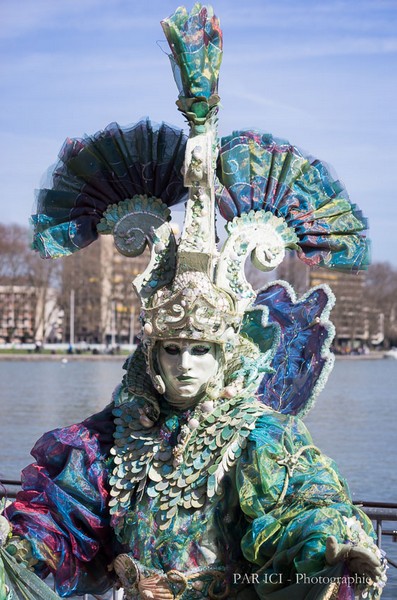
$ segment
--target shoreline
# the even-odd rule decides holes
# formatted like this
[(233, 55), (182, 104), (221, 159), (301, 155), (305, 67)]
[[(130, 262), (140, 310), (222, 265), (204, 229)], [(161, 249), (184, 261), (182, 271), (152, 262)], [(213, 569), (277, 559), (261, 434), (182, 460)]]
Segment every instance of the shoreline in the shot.
[(386, 359), (391, 357), (387, 355), (387, 351), (375, 351), (368, 354), (357, 355), (353, 354), (341, 355), (335, 355), (335, 359), (340, 360), (338, 359), (359, 360), (373, 360)]
[[(0, 360), (9, 361), (13, 360), (28, 361), (45, 361), (43, 360), (68, 362), (72, 361), (85, 360), (91, 361), (104, 360), (116, 361), (115, 360), (123, 361), (130, 356), (130, 353), (115, 354), (69, 354), (63, 353), (54, 354), (46, 353), (10, 353), (12, 352), (2, 353), (0, 350)], [(335, 360), (376, 360), (392, 358), (386, 354), (386, 351), (376, 351), (365, 355), (335, 355)]]
[(125, 361), (131, 354), (115, 354), (113, 355), (107, 354), (48, 354), (10, 353), (0, 353), (0, 361), (4, 360), (5, 361), (17, 360), (24, 361), (60, 361), (67, 362), (83, 360), (90, 360), (94, 361), (101, 360), (114, 360)]

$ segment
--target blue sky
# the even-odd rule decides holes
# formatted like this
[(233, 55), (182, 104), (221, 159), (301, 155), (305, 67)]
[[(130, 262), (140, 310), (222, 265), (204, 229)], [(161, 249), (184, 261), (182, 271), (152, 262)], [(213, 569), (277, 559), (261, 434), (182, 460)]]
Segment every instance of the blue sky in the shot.
[[(253, 127), (284, 138), (330, 164), (347, 187), (352, 201), (358, 204), (369, 219), (374, 260), (397, 264), (397, 111), (396, 92), (397, 54), (397, 4), (395, 0), (245, 0), (241, 2), (219, 0), (212, 2), (224, 30), (224, 56), (220, 80), (220, 92), (223, 107), (220, 116), (220, 134), (225, 135), (236, 129)], [(94, 133), (114, 120), (125, 126), (144, 116), (184, 126), (175, 104), (177, 93), (166, 54), (167, 48), (159, 21), (173, 12), (178, 3), (168, 0), (0, 0), (0, 184), (1, 222), (26, 224), (33, 205), (35, 188), (39, 187), (43, 174), (55, 160), (65, 138)]]

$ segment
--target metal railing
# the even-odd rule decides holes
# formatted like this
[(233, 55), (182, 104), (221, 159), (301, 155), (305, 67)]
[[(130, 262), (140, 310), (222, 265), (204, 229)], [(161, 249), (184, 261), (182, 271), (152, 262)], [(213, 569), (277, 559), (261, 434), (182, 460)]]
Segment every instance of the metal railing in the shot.
[[(377, 544), (381, 549), (384, 536), (391, 537), (393, 542), (397, 542), (397, 503), (362, 501), (354, 501), (354, 504), (362, 509), (373, 522), (377, 536)], [(13, 480), (1, 479), (3, 486), (8, 486), (7, 491), (0, 488), (0, 497), (7, 495), (8, 498), (15, 498), (17, 492), (21, 485), (21, 481)], [(102, 596), (86, 594), (83, 596), (83, 600), (122, 600), (122, 590), (117, 590), (114, 586), (113, 590)], [(397, 563), (387, 556), (388, 563), (393, 567), (397, 568)], [(392, 528), (384, 529), (384, 523), (393, 523)]]
[[(372, 502), (366, 501), (354, 501), (354, 504), (360, 507), (374, 523), (375, 529), (377, 536), (377, 543), (380, 549), (382, 546), (382, 540), (383, 536), (387, 536), (392, 537), (392, 542), (397, 542), (397, 503), (392, 503)], [(394, 523), (394, 528), (390, 529), (383, 529), (383, 522)], [(388, 557), (387, 556), (388, 563), (397, 569), (397, 563)]]
[[(0, 478), (0, 498), (6, 496), (9, 498), (15, 498), (17, 492), (21, 487), (21, 481), (19, 480), (4, 479)], [(10, 486), (10, 489), (9, 489), (4, 486)]]
[(100, 600), (122, 600), (123, 598), (123, 590), (116, 590), (116, 588), (113, 588), (113, 592), (112, 590), (110, 597), (109, 595), (103, 596), (92, 595), (86, 594), (83, 596), (83, 600), (93, 600), (91, 599)]

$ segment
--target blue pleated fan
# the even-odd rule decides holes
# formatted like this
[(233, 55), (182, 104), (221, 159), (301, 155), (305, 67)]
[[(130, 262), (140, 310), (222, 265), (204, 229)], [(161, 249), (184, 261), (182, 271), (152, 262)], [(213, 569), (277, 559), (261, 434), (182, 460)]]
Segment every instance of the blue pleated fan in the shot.
[(99, 133), (80, 139), (68, 139), (64, 144), (53, 172), (51, 189), (40, 189), (37, 195), (37, 212), (32, 218), (34, 229), (33, 247), (44, 257), (53, 258), (68, 255), (90, 244), (98, 237), (97, 226), (108, 206), (140, 194), (158, 197), (169, 207), (185, 200), (188, 191), (184, 188), (182, 170), (186, 144), (186, 136), (181, 129), (163, 123), (158, 126), (146, 119), (124, 129), (115, 122)]

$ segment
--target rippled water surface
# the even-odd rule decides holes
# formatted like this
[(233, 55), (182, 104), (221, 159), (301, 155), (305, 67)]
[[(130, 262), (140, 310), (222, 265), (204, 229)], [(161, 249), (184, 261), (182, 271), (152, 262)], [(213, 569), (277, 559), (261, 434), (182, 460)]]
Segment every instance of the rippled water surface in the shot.
[[(397, 361), (392, 359), (376, 360), (341, 360), (336, 360), (336, 365), (325, 388), (314, 407), (305, 420), (316, 445), (337, 462), (343, 475), (347, 478), (354, 499), (397, 502), (397, 470), (396, 465), (397, 443), (396, 425), (397, 401)], [(71, 361), (65, 364), (61, 360), (23, 361), (0, 361), (0, 478), (19, 478), (19, 472), (30, 460), (29, 452), (36, 439), (45, 431), (79, 421), (103, 408), (110, 400), (112, 391), (121, 380), (123, 358), (119, 360)], [(397, 545), (389, 540), (384, 543), (388, 551), (397, 563)], [(384, 599), (397, 598), (397, 588), (393, 583), (384, 595)]]

